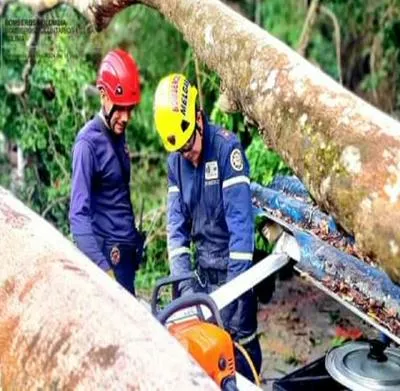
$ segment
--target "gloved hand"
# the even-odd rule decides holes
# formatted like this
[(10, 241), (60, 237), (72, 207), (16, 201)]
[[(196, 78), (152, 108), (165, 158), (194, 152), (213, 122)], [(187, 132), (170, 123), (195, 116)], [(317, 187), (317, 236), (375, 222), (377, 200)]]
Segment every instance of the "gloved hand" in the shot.
[(111, 277), (111, 278), (115, 280), (116, 278), (114, 272), (112, 268), (111, 268), (105, 272)]
[(195, 291), (193, 285), (192, 280), (187, 280), (179, 283), (179, 296), (186, 296), (194, 293)]

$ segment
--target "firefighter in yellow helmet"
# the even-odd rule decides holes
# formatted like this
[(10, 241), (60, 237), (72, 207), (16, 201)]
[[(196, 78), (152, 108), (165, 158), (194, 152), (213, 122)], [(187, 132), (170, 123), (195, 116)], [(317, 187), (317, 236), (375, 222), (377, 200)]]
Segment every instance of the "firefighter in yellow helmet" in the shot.
[[(154, 116), (156, 128), (167, 151), (171, 152), (168, 159), (168, 251), (171, 275), (183, 274), (191, 271), (190, 244), (194, 244), (196, 248), (196, 266), (200, 282), (194, 286), (191, 281), (181, 282), (179, 288), (181, 294), (199, 291), (210, 293), (249, 268), (252, 264), (254, 244), (254, 227), (249, 179), (249, 165), (238, 138), (234, 134), (208, 122), (206, 117), (196, 104), (197, 91), (182, 74), (171, 74), (160, 81), (155, 94), (154, 105)], [(259, 373), (261, 365), (261, 351), (257, 335), (257, 301), (251, 289), (223, 310), (221, 314), (226, 328), (236, 340), (248, 351)], [(254, 380), (251, 370), (241, 353), (237, 353), (237, 370), (250, 379)]]

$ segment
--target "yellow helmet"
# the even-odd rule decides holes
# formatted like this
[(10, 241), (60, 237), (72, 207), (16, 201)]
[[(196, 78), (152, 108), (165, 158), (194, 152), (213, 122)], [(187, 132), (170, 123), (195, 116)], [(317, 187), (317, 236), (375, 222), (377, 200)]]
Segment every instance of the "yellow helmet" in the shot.
[(154, 113), (155, 125), (164, 145), (165, 149), (169, 152), (176, 151), (183, 147), (190, 138), (195, 130), (196, 116), (196, 104), (197, 89), (191, 85), (184, 75), (178, 74), (170, 74), (162, 79), (159, 83), (155, 92), (154, 105)]

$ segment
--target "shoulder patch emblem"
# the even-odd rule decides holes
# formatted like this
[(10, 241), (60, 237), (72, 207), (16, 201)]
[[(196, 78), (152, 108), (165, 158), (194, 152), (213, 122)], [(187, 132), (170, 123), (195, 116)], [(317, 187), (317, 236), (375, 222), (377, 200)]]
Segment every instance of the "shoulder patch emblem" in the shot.
[(237, 148), (235, 148), (231, 153), (230, 158), (230, 162), (232, 167), (235, 171), (239, 171), (243, 170), (243, 165), (244, 167), (242, 152)]
[(218, 165), (217, 161), (210, 161), (205, 163), (205, 180), (211, 180), (218, 179), (219, 175), (218, 169)]
[(232, 135), (232, 133), (224, 129), (222, 129), (221, 128), (220, 133), (225, 139), (230, 139)]

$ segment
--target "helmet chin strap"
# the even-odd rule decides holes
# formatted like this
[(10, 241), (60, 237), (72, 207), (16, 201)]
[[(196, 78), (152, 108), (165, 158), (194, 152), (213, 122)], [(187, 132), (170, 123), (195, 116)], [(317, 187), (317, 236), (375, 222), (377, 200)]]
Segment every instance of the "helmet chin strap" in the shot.
[(200, 113), (201, 117), (201, 126), (197, 124), (197, 118), (196, 119), (195, 126), (195, 130), (198, 130), (201, 136), (203, 136), (204, 126), (204, 113), (203, 109), (198, 109), (196, 112), (196, 117), (197, 117), (197, 113)]
[(103, 105), (102, 111), (103, 115), (108, 127), (112, 130), (111, 121), (111, 119), (113, 115), (117, 108), (116, 105), (113, 104), (111, 108), (111, 109), (108, 114), (106, 112), (104, 107)]

